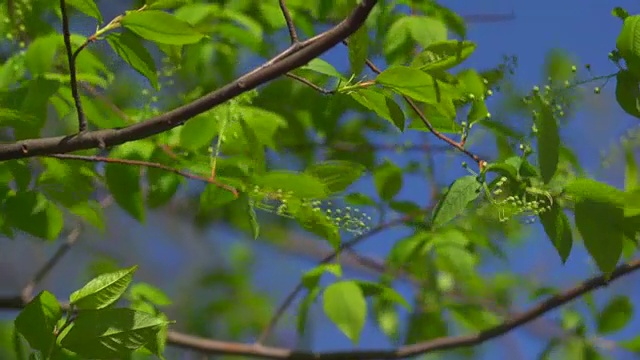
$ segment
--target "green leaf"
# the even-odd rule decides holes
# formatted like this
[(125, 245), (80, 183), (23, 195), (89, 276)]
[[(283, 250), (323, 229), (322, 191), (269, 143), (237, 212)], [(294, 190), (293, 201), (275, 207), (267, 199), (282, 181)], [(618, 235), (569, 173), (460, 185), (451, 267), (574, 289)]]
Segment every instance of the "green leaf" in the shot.
[(566, 215), (558, 205), (554, 203), (549, 210), (544, 212), (539, 215), (542, 224), (547, 235), (556, 249), (561, 258), (562, 262), (565, 263), (571, 251), (573, 239), (572, 237), (571, 226)]
[(365, 297), (377, 297), (386, 301), (399, 304), (409, 310), (411, 307), (404, 297), (401, 295), (394, 289), (388, 286), (382, 284), (366, 281), (356, 281), (357, 285), (361, 288), (362, 292)]
[(589, 178), (578, 178), (567, 183), (564, 190), (566, 194), (578, 201), (583, 200), (591, 200), (599, 202), (610, 203), (617, 206), (623, 207), (626, 202), (626, 197), (624, 192), (616, 188)]
[[(442, 95), (439, 102), (435, 104), (431, 104), (425, 103), (423, 113), (428, 115), (427, 119), (435, 130), (445, 133), (461, 133), (462, 128), (456, 121), (456, 108), (451, 97), (446, 95)], [(412, 121), (409, 128), (424, 131), (430, 131), (424, 122), (420, 119), (416, 117)]]
[(629, 13), (624, 9), (620, 7), (614, 7), (616, 8), (612, 9), (612, 15), (621, 19), (621, 20), (625, 20), (629, 15)]
[(83, 202), (79, 202), (69, 207), (68, 210), (73, 214), (81, 218), (86, 221), (100, 230), (105, 230), (105, 219), (102, 206), (97, 201), (91, 200)]
[(640, 179), (638, 171), (638, 164), (635, 159), (633, 147), (634, 146), (628, 145), (624, 146), (625, 158), (625, 190), (629, 191), (639, 186), (640, 184)]
[(615, 92), (617, 101), (621, 108), (628, 114), (637, 118), (640, 118), (640, 82), (636, 76), (627, 70), (620, 70), (616, 76), (616, 88)]
[(469, 112), (467, 116), (467, 123), (471, 125), (479, 121), (489, 118), (491, 115), (486, 105), (485, 101), (480, 99), (476, 99), (476, 100), (472, 102)]
[(131, 286), (130, 290), (130, 294), (133, 299), (148, 302), (158, 306), (164, 306), (169, 305), (173, 302), (170, 299), (163, 291), (156, 287), (146, 283), (136, 283)]
[(100, 275), (90, 281), (84, 286), (70, 295), (70, 303), (80, 309), (102, 309), (110, 306), (120, 299), (126, 290), (133, 278), (133, 274), (137, 269), (137, 265), (129, 268), (120, 270), (113, 272)]
[(179, 19), (172, 15), (162, 11), (154, 10), (149, 10), (145, 11), (133, 11), (129, 12), (122, 18), (120, 22), (122, 26), (134, 32), (143, 38), (162, 44), (175, 45), (180, 45), (196, 43), (202, 39), (204, 35), (196, 31), (190, 24)]
[[(259, 141), (272, 149), (276, 149), (276, 144), (277, 140), (275, 136), (279, 128), (287, 128), (287, 122), (280, 114), (254, 106), (237, 106), (234, 111), (241, 115), (241, 119), (246, 123), (244, 125), (239, 121), (234, 121), (227, 125), (226, 133), (231, 135), (244, 133), (243, 126), (248, 126), (253, 132)], [(244, 147), (246, 145), (234, 139), (235, 144)]]
[(563, 49), (552, 49), (547, 55), (545, 59), (545, 78), (551, 78), (555, 84), (562, 84), (566, 81), (570, 81), (574, 79), (576, 74), (573, 70), (575, 62), (571, 58)]
[(417, 343), (423, 341), (446, 336), (449, 330), (449, 323), (443, 318), (443, 314), (439, 311), (433, 310), (429, 306), (428, 309), (415, 311), (410, 315), (407, 327), (407, 333), (405, 343), (410, 344)]
[(303, 335), (307, 326), (306, 326), (309, 309), (313, 303), (320, 294), (321, 290), (319, 287), (313, 287), (308, 293), (300, 303), (298, 308), (296, 328), (299, 335)]
[(236, 199), (233, 193), (214, 184), (207, 184), (204, 190), (200, 196), (199, 208), (198, 212), (207, 213)]
[(364, 88), (348, 93), (352, 98), (365, 107), (373, 111), (378, 115), (383, 118), (390, 121), (399, 131), (404, 131), (404, 127), (405, 119), (403, 111), (393, 98), (379, 91)]
[(473, 69), (466, 69), (456, 74), (456, 78), (460, 83), (466, 93), (473, 94), (476, 99), (479, 100), (484, 99), (487, 88), (484, 82), (482, 76), (478, 72)]
[(157, 168), (148, 168), (147, 172), (148, 190), (146, 198), (148, 207), (157, 208), (169, 202), (178, 189), (178, 188), (182, 181), (182, 177), (176, 174)]
[(68, 332), (64, 333), (60, 343), (63, 347), (76, 353), (84, 358), (99, 359), (127, 358), (132, 352), (155, 340), (158, 333), (169, 322), (161, 317), (157, 317), (147, 313), (124, 308), (116, 309), (88, 310), (79, 312)]
[(409, 34), (420, 46), (425, 47), (431, 46), (433, 43), (446, 40), (447, 36), (447, 29), (444, 23), (439, 19), (427, 16), (415, 15), (406, 16), (406, 26)]
[(302, 279), (302, 283), (307, 289), (311, 290), (317, 287), (321, 277), (325, 272), (331, 273), (332, 274), (339, 278), (342, 276), (342, 268), (340, 264), (336, 263), (331, 263), (327, 264), (321, 264), (308, 271), (303, 274)]
[(616, 46), (620, 54), (625, 61), (629, 69), (636, 77), (640, 77), (640, 70), (637, 66), (640, 65), (640, 15), (627, 16), (623, 22), (623, 26), (616, 41)]
[(376, 202), (368, 196), (361, 193), (350, 193), (345, 196), (344, 200), (349, 204), (355, 205), (374, 206), (376, 205)]
[(145, 212), (143, 199), (143, 195), (140, 183), (140, 170), (137, 166), (112, 163), (108, 163), (105, 167), (105, 179), (108, 190), (110, 191), (116, 203), (130, 215), (139, 222), (143, 222), (145, 217)]
[(186, 4), (186, 0), (145, 0), (146, 4), (148, 5), (148, 9), (152, 10), (157, 9), (174, 9)]
[(25, 65), (34, 78), (36, 76), (41, 75), (50, 71), (54, 64), (54, 60), (58, 47), (58, 43), (56, 38), (60, 35), (54, 33), (50, 35), (37, 37), (29, 46), (25, 55)]
[(32, 235), (47, 240), (55, 240), (59, 235), (63, 227), (63, 215), (59, 208), (53, 203), (46, 199), (44, 195), (39, 193), (28, 191), (30, 192), (19, 192), (14, 195), (7, 197), (4, 204), (7, 224)]
[(33, 137), (39, 137), (40, 131), (45, 124), (47, 117), (49, 104), (49, 100), (58, 90), (60, 86), (60, 82), (53, 80), (49, 80), (42, 77), (37, 77), (28, 81), (26, 90), (21, 106), (21, 111), (34, 119), (34, 121), (27, 124), (23, 123), (15, 127), (16, 135), (16, 139), (21, 139)]
[(435, 105), (438, 101), (436, 94), (436, 80), (428, 74), (420, 70), (413, 68), (401, 66), (394, 66), (387, 69), (378, 75), (375, 81), (379, 84), (401, 94), (412, 98), (416, 100)]
[(396, 165), (388, 160), (387, 160), (373, 171), (374, 178), (374, 182), (378, 193), (382, 200), (389, 201), (394, 198), (402, 188), (403, 178), (402, 170)]
[(322, 199), (329, 195), (328, 187), (319, 179), (307, 173), (299, 173), (288, 171), (283, 171), (275, 170), (254, 178), (253, 184), (260, 187), (264, 191), (281, 192), (302, 199)]
[(362, 26), (348, 38), (348, 54), (351, 71), (354, 76), (358, 76), (363, 71), (368, 54), (369, 36), (367, 26)]
[(361, 177), (365, 170), (364, 166), (360, 164), (352, 162), (340, 160), (331, 160), (318, 163), (314, 163), (305, 169), (304, 173), (312, 176), (322, 181), (331, 194), (339, 193), (345, 191), (347, 188)]
[(121, 33), (111, 33), (107, 35), (106, 40), (114, 51), (128, 64), (139, 73), (148, 79), (153, 87), (157, 90), (159, 90), (157, 70), (154, 61), (152, 57), (138, 37), (128, 30)]
[(640, 335), (638, 335), (633, 338), (628, 340), (620, 341), (617, 342), (621, 347), (629, 351), (636, 353), (640, 352)]
[(623, 329), (633, 318), (633, 305), (627, 296), (617, 296), (612, 298), (598, 316), (597, 321), (597, 329), (599, 334), (611, 334)]
[(210, 147), (215, 136), (219, 133), (219, 129), (221, 121), (219, 114), (215, 109), (199, 115), (189, 120), (181, 127), (179, 141), (181, 147), (190, 150), (197, 150), (204, 147)]
[(41, 352), (47, 355), (55, 344), (55, 332), (57, 321), (62, 317), (62, 310), (60, 305), (54, 295), (46, 291), (42, 291), (32, 300), (26, 306), (18, 315), (15, 320), (16, 329), (29, 343), (32, 348)]
[(67, 0), (67, 4), (75, 8), (84, 14), (96, 19), (99, 23), (103, 23), (103, 19), (100, 11), (94, 0)]
[(413, 214), (417, 213), (421, 211), (421, 209), (419, 205), (411, 201), (391, 201), (389, 204), (390, 208), (394, 210), (395, 211), (406, 214)]
[(248, 209), (248, 214), (251, 227), (252, 235), (254, 239), (255, 241), (259, 235), (260, 228), (259, 224), (257, 220), (257, 216), (256, 214), (253, 206), (249, 206)]
[(468, 175), (455, 180), (450, 186), (444, 197), (440, 201), (434, 211), (432, 222), (433, 227), (439, 227), (447, 223), (452, 220), (464, 211), (469, 203), (475, 200), (480, 194), (480, 185), (475, 176)]
[(425, 48), (421, 53), (416, 56), (411, 65), (413, 67), (425, 71), (441, 71), (450, 69), (464, 62), (475, 50), (477, 45), (470, 41), (447, 40), (434, 43)]
[(315, 58), (305, 65), (299, 68), (301, 70), (309, 70), (321, 74), (333, 77), (339, 78), (343, 78), (342, 74), (335, 69), (331, 64), (319, 58)]
[(471, 304), (453, 304), (448, 307), (454, 320), (465, 328), (477, 331), (482, 331), (497, 325), (500, 323), (500, 318), (481, 305)]
[(575, 203), (575, 223), (584, 241), (585, 246), (600, 270), (607, 275), (611, 274), (621, 256), (623, 247), (623, 209), (607, 202), (599, 202), (591, 200), (582, 200)]
[(325, 313), (328, 317), (354, 344), (358, 343), (360, 335), (366, 321), (367, 305), (365, 298), (360, 287), (352, 281), (344, 281), (329, 285), (325, 290), (323, 296), (323, 308)]
[(557, 170), (559, 158), (560, 139), (557, 121), (552, 110), (549, 106), (542, 104), (538, 121), (538, 130), (537, 134), (538, 148), (538, 161), (542, 178), (545, 183), (549, 183)]

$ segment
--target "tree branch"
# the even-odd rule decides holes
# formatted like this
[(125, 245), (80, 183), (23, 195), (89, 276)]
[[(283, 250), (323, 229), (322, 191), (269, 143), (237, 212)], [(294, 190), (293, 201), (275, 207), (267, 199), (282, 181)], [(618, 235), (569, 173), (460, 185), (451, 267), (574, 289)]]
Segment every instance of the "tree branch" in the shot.
[[(529, 310), (515, 316), (501, 324), (476, 334), (438, 338), (392, 350), (373, 350), (329, 352), (320, 352), (296, 351), (284, 348), (263, 346), (258, 344), (248, 344), (207, 339), (169, 330), (167, 342), (172, 346), (183, 348), (207, 354), (218, 354), (253, 357), (267, 359), (324, 360), (338, 360), (357, 359), (362, 360), (407, 358), (443, 350), (456, 349), (478, 345), (498, 337), (516, 328), (534, 320), (549, 312), (587, 293), (608, 285), (613, 281), (640, 269), (640, 260), (634, 260), (622, 265), (618, 266), (608, 279), (603, 275), (594, 277), (576, 286), (543, 301)], [(26, 304), (20, 296), (0, 298), (0, 309), (22, 309)]]
[(83, 132), (87, 130), (87, 123), (81, 102), (80, 96), (78, 90), (78, 85), (75, 64), (75, 59), (83, 47), (79, 48), (74, 54), (73, 52), (70, 38), (69, 21), (66, 9), (65, 0), (60, 0), (60, 7), (62, 18), (63, 35), (69, 67), (70, 77), (70, 85), (72, 94), (77, 112), (79, 127), (79, 132)]
[(122, 128), (106, 129), (81, 133), (69, 136), (22, 140), (15, 143), (0, 145), (0, 161), (12, 159), (70, 152), (84, 149), (109, 147), (149, 137), (169, 130), (183, 124), (193, 117), (258, 86), (266, 83), (288, 72), (309, 62), (334, 46), (355, 32), (365, 21), (377, 0), (362, 0), (347, 18), (332, 28), (314, 37), (289, 48), (258, 68), (242, 76), (231, 83), (200, 98), (190, 103), (145, 121)]
[(214, 178), (200, 176), (168, 166), (158, 163), (137, 160), (113, 158), (97, 156), (90, 156), (70, 154), (54, 154), (45, 156), (61, 159), (76, 160), (88, 162), (96, 162), (111, 163), (134, 166), (139, 166), (160, 169), (169, 172), (171, 172), (186, 178), (197, 180), (212, 184), (220, 188), (233, 193), (236, 198), (239, 196), (238, 190), (231, 186), (219, 182)]
[(279, 0), (279, 4), (285, 20), (290, 36), (292, 46), (298, 43), (299, 43), (299, 40), (292, 18), (288, 9), (286, 5), (286, 1), (284, 0)]
[(29, 302), (31, 299), (35, 288), (49, 273), (71, 248), (79, 238), (81, 233), (81, 227), (76, 225), (69, 234), (66, 240), (57, 250), (54, 254), (36, 273), (30, 281), (26, 284), (21, 293), (21, 297), (25, 303)]

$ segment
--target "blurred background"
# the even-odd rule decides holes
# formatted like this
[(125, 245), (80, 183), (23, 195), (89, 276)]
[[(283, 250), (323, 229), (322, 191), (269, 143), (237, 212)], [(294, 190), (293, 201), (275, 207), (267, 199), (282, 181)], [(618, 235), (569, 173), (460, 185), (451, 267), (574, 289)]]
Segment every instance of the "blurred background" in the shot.
[[(150, 209), (143, 225), (113, 205), (105, 208), (106, 231), (82, 225), (79, 241), (39, 287), (64, 298), (95, 274), (111, 269), (139, 264), (134, 280), (156, 285), (173, 300), (165, 310), (170, 318), (177, 321), (173, 329), (223, 340), (254, 341), (282, 300), (296, 286), (304, 272), (314, 267), (330, 250), (329, 246), (291, 221), (266, 212), (257, 212), (262, 234), (256, 241), (221, 213), (198, 214), (198, 200), (204, 184), (188, 181), (166, 206)], [(468, 19), (468, 39), (478, 43), (478, 49), (463, 66), (481, 69), (491, 68), (506, 61), (517, 65), (508, 80), (510, 91), (526, 93), (534, 86), (546, 84), (545, 66), (552, 51), (560, 49), (577, 65), (579, 79), (614, 73), (618, 69), (608, 59), (622, 22), (610, 14), (614, 4), (633, 12), (640, 10), (636, 1), (626, 0), (613, 3), (593, 0), (535, 1), (491, 0), (485, 1), (444, 1), (440, 3)], [(451, 151), (429, 133), (416, 131), (374, 131), (372, 126), (361, 135), (371, 146), (369, 151), (330, 150), (322, 147), (323, 137), (310, 136), (298, 145), (287, 137), (269, 157), (271, 167), (299, 169), (315, 157), (347, 158), (349, 153), (366, 153), (376, 165), (388, 160), (403, 168), (432, 163), (429, 177), (424, 169), (406, 175), (397, 201), (408, 200), (427, 207), (437, 191), (467, 172), (460, 165), (466, 159)], [(564, 266), (540, 225), (515, 219), (492, 239), (507, 257), (483, 256), (477, 268), (478, 276), (494, 283), (497, 277), (513, 285), (517, 275), (538, 286), (566, 288), (598, 273), (580, 242), (575, 240), (572, 253)], [(637, 129), (637, 121), (624, 113), (615, 102), (615, 85), (597, 81), (584, 86), (562, 133), (563, 144), (574, 150), (585, 173), (622, 189), (624, 180), (624, 157), (616, 146), (629, 129)], [(147, 82), (117, 59), (103, 41), (91, 45), (92, 50), (102, 55), (118, 79), (108, 95), (121, 102), (127, 91), (138, 91), (135, 101), (124, 106), (152, 112), (170, 108), (180, 101), (176, 94), (189, 92), (190, 76), (213, 79), (203, 88), (214, 89), (288, 46), (288, 36), (284, 28), (265, 35), (264, 56), (248, 51), (233, 52), (239, 61), (232, 66), (219, 57), (199, 74), (182, 74), (177, 69), (157, 95)], [(588, 330), (595, 327), (589, 304), (581, 300), (470, 351), (456, 351), (426, 356), (431, 359), (537, 359), (553, 338), (567, 336), (564, 327), (581, 320)], [(0, 238), (0, 296), (15, 295), (59, 246), (60, 241), (51, 244), (21, 236), (13, 240)], [(349, 349), (354, 345), (323, 315), (321, 304), (312, 306), (306, 333), (301, 337), (295, 333), (297, 301), (271, 336), (269, 344), (323, 351)], [(285, 99), (281, 113), (286, 117), (288, 107), (307, 107), (287, 95), (293, 92), (322, 108), (334, 106), (338, 113), (343, 109), (340, 101), (316, 93), (293, 80), (283, 77), (261, 88), (256, 103), (262, 106), (278, 95)], [(412, 233), (411, 228), (399, 226), (375, 234), (356, 247), (357, 252), (382, 263), (396, 242)], [(594, 344), (610, 359), (638, 359), (638, 355), (621, 348), (616, 342), (638, 336), (640, 320), (635, 314), (632, 323), (616, 334), (592, 337)], [(593, 294), (593, 305), (600, 310), (613, 296), (626, 295), (635, 303), (640, 299), (639, 275), (630, 275)], [(522, 113), (510, 106), (504, 91), (488, 102), (493, 120), (518, 128), (527, 126)], [(469, 136), (468, 147), (488, 160), (496, 157), (498, 150), (489, 129), (478, 125)], [(396, 346), (370, 318), (356, 348), (360, 349)], [(16, 312), (4, 311), (0, 313), (0, 352), (2, 359), (11, 359), (11, 322)], [(374, 280), (380, 275), (347, 253), (341, 258), (346, 276)], [(346, 47), (339, 45), (321, 57), (346, 74), (350, 70)], [(124, 1), (97, 1), (106, 20), (140, 4)], [(367, 207), (373, 226), (402, 216), (389, 208)], [(351, 112), (335, 116), (343, 127), (350, 122), (383, 123), (376, 116)], [(535, 302), (524, 287), (510, 301), (511, 312), (524, 311)], [(372, 177), (367, 175), (349, 190), (378, 199)], [(82, 16), (73, 17), (72, 30), (89, 35), (95, 28), (95, 23)], [(415, 284), (400, 277), (393, 284), (409, 301), (416, 293)], [(167, 359), (203, 359), (199, 354), (170, 350)], [(410, 315), (404, 310), (400, 312), (401, 330), (408, 323)], [(63, 235), (73, 231), (78, 221), (67, 222)], [(372, 59), (382, 68), (386, 65), (383, 56)], [(310, 151), (296, 151), (296, 146), (308, 146)], [(594, 87), (602, 88), (600, 95), (593, 92)], [(561, 350), (554, 358), (565, 358)], [(584, 68), (590, 63), (591, 75)]]

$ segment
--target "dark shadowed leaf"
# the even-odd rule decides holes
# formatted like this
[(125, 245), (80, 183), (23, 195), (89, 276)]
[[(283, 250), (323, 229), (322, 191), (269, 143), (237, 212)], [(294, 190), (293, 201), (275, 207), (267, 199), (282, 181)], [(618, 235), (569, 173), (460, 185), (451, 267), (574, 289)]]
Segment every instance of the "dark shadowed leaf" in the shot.
[(599, 202), (591, 200), (583, 200), (577, 202), (575, 206), (575, 223), (584, 241), (585, 246), (600, 270), (608, 275), (613, 271), (622, 253), (623, 245), (623, 209), (610, 203)]
[(475, 176), (468, 175), (455, 180), (450, 186), (448, 190), (435, 209), (432, 220), (433, 227), (439, 227), (449, 222), (459, 215), (466, 209), (467, 205), (478, 197), (480, 192), (480, 185)]
[(598, 316), (597, 321), (597, 329), (600, 334), (611, 334), (623, 329), (633, 318), (633, 305), (627, 296), (616, 296), (610, 300)]
[(153, 341), (162, 327), (169, 323), (167, 320), (147, 313), (124, 308), (117, 309), (87, 310), (80, 312), (69, 329), (61, 339), (61, 345), (85, 358), (98, 359), (104, 359), (125, 358), (134, 351)]
[(15, 321), (16, 330), (21, 333), (33, 349), (38, 350), (45, 354), (47, 354), (55, 343), (55, 336), (54, 332), (57, 321), (62, 317), (62, 310), (55, 296), (47, 291), (43, 291), (36, 296), (18, 315)]
[(403, 182), (403, 177), (402, 170), (396, 165), (388, 160), (387, 160), (374, 170), (374, 182), (378, 193), (382, 200), (389, 201), (401, 190)]
[(566, 261), (571, 251), (573, 239), (572, 238), (571, 225), (567, 217), (560, 207), (555, 202), (551, 207), (551, 209), (540, 214), (541, 222), (547, 235), (556, 249), (561, 258), (563, 263)]

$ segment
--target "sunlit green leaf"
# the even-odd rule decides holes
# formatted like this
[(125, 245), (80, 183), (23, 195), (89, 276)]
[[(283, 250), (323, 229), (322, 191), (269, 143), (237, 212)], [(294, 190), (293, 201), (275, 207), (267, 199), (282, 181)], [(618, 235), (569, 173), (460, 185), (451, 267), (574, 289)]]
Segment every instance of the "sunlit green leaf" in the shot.
[(123, 295), (133, 278), (133, 273), (137, 270), (137, 266), (100, 275), (90, 281), (84, 286), (70, 295), (70, 303), (81, 309), (102, 309), (110, 306), (116, 302)]
[(140, 39), (131, 32), (127, 31), (119, 33), (111, 33), (107, 35), (106, 40), (114, 51), (127, 63), (134, 69), (147, 78), (155, 89), (159, 90), (157, 70), (156, 69), (154, 61), (151, 55), (144, 46)]
[(189, 24), (168, 13), (157, 10), (148, 10), (146, 11), (133, 11), (126, 14), (120, 21), (121, 25), (130, 30), (143, 38), (162, 44), (179, 45), (189, 44), (198, 42), (203, 38), (203, 34), (199, 33)]
[(357, 284), (351, 281), (344, 281), (329, 285), (325, 290), (323, 296), (323, 308), (325, 313), (328, 317), (352, 342), (357, 343), (366, 320), (367, 308), (367, 304), (361, 289)]

